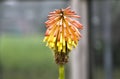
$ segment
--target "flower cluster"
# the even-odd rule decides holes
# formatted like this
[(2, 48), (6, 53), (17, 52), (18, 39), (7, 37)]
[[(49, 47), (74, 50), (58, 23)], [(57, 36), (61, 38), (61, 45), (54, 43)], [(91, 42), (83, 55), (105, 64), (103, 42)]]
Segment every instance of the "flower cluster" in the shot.
[(54, 11), (49, 13), (48, 17), (48, 21), (45, 22), (47, 29), (45, 35), (44, 41), (48, 43), (46, 45), (48, 46), (56, 52), (60, 54), (61, 53), (67, 53), (72, 50), (72, 48), (77, 46), (78, 42), (81, 37), (81, 35), (78, 29), (82, 29), (83, 28), (82, 24), (77, 21), (73, 19), (70, 18), (80, 18), (80, 16), (76, 15), (76, 13), (70, 9), (70, 7), (65, 8), (67, 9), (58, 9)]

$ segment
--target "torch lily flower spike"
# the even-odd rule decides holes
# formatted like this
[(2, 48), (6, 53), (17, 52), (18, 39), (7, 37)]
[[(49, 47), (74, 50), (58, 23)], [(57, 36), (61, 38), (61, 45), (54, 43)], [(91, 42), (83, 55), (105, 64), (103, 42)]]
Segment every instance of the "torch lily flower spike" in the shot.
[(56, 63), (57, 64), (59, 65), (59, 79), (63, 79), (65, 78), (64, 75), (64, 63), (65, 65), (68, 61), (69, 56), (68, 55), (71, 50), (77, 46), (78, 42), (81, 37), (81, 35), (78, 29), (82, 30), (83, 27), (82, 24), (77, 21), (71, 18), (80, 18), (80, 16), (76, 15), (76, 13), (70, 9), (70, 7), (65, 8), (67, 9), (58, 9), (54, 11), (49, 13), (48, 17), (48, 21), (45, 22), (47, 30), (46, 29), (45, 37), (43, 41), (48, 43), (45, 45), (48, 46), (54, 51), (54, 55)]
[(78, 42), (81, 37), (81, 35), (78, 29), (82, 30), (83, 27), (82, 24), (77, 21), (71, 18), (80, 18), (80, 16), (76, 15), (76, 13), (69, 8), (71, 7), (68, 7), (64, 9), (58, 9), (54, 11), (49, 13), (48, 17), (48, 21), (45, 22), (47, 30), (46, 29), (45, 37), (43, 41), (48, 43), (45, 45), (48, 46), (55, 52), (55, 59), (57, 64), (63, 64), (67, 63), (68, 59), (68, 54), (72, 49), (72, 48), (77, 46)]

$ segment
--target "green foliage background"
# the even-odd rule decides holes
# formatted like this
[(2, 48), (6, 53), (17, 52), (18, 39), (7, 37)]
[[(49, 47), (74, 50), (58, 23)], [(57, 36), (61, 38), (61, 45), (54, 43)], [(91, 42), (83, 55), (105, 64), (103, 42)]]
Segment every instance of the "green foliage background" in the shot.
[(47, 48), (43, 42), (42, 43), (43, 37), (41, 36), (37, 37), (37, 36), (28, 37), (24, 37), (8, 36), (4, 36), (1, 38), (0, 57), (0, 61), (2, 66), (1, 70), (3, 75), (3, 79), (57, 79), (58, 75), (57, 72), (57, 67), (53, 60), (54, 60), (53, 55), (51, 51), (48, 47)]

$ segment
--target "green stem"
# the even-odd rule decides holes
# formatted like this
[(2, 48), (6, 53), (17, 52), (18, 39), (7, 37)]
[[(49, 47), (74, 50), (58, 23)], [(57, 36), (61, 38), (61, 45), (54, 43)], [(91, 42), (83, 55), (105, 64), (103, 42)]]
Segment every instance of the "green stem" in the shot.
[(65, 76), (64, 69), (64, 65), (59, 65), (59, 79), (66, 79), (64, 78)]

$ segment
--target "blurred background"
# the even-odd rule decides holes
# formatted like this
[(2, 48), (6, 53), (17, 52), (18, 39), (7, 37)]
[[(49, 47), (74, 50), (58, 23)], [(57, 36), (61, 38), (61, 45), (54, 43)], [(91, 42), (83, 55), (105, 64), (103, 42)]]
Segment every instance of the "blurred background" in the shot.
[(72, 9), (76, 11), (81, 16), (81, 20), (77, 19), (84, 25), (84, 30), (82, 31), (83, 37), (79, 43), (78, 47), (76, 49), (78, 50), (73, 50), (72, 53), (77, 54), (77, 56), (75, 55), (71, 56), (69, 63), (66, 66), (66, 79), (120, 79), (120, 34), (120, 21), (120, 9), (119, 11), (120, 5), (120, 0), (1, 0), (0, 3), (0, 79), (58, 79), (58, 66), (55, 64), (52, 52), (49, 48), (44, 45), (46, 44), (42, 42), (46, 28), (44, 23), (47, 19), (47, 16), (50, 11), (61, 8), (65, 8), (70, 5)]

